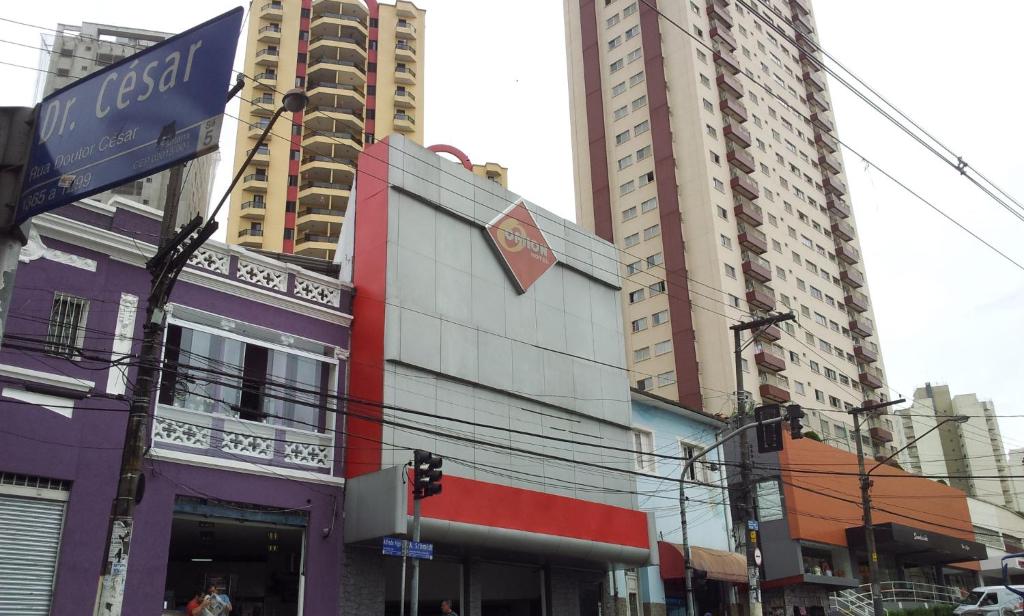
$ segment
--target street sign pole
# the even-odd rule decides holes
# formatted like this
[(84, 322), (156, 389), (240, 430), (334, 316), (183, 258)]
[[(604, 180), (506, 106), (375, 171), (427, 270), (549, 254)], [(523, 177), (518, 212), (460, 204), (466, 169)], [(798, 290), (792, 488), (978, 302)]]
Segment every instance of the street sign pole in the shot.
[[(419, 588), (419, 578), (420, 558), (414, 558), (411, 587), (410, 612), (410, 616), (418, 616)], [(421, 519), (421, 499), (414, 499), (414, 513), (413, 542), (420, 543)]]

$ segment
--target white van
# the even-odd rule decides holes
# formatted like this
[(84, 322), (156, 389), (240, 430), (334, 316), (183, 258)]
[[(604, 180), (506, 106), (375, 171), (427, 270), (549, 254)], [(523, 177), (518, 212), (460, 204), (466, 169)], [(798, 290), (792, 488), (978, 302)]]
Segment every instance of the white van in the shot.
[[(956, 616), (998, 616), (1005, 607), (1020, 613), (1022, 597), (1012, 592), (1004, 586), (987, 586), (974, 588), (953, 611)], [(1012, 588), (1024, 592), (1024, 585), (1017, 585)]]

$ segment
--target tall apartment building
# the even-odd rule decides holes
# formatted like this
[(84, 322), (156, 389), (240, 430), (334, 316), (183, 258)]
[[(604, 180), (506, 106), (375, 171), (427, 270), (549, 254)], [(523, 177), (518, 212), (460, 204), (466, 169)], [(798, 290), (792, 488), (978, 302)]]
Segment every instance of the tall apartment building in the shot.
[[(635, 386), (698, 409), (731, 412), (735, 380), (731, 325), (738, 319), (791, 309), (799, 320), (763, 330), (743, 354), (746, 389), (765, 402), (792, 402), (838, 412), (872, 399), (885, 399), (884, 374), (827, 88), (808, 0), (702, 0), (648, 3), (637, 0), (564, 0), (578, 222), (619, 247), (626, 274), (624, 311), (631, 328), (628, 353)], [(821, 436), (849, 447), (847, 414), (828, 411), (810, 423)], [(877, 454), (892, 451), (892, 419), (872, 418), (870, 443)]]
[[(40, 59), (41, 76), (37, 86), (37, 98), (42, 98), (104, 67), (121, 60), (169, 37), (170, 33), (87, 22), (78, 25), (58, 24), (54, 34), (42, 36), (43, 52)], [(190, 169), (185, 175), (179, 209), (178, 222), (187, 221), (199, 213), (205, 214), (208, 208), (214, 173), (219, 154), (214, 153), (189, 162)], [(163, 210), (171, 171), (165, 171), (111, 189), (90, 198), (105, 203), (115, 196), (125, 198), (145, 206)]]
[(282, 120), (265, 146), (261, 147), (231, 197), (226, 241), (266, 250), (332, 259), (352, 189), (357, 154), (367, 145), (396, 131), (417, 142), (422, 142), (424, 11), (405, 0), (389, 5), (357, 0), (273, 0), (255, 3), (248, 23), (244, 69), (249, 78), (243, 91), (233, 168), (239, 168), (289, 88), (305, 87), (311, 99), (305, 113), (294, 114), (290, 128)]
[[(946, 418), (958, 415), (968, 416), (969, 420), (963, 424), (949, 422), (908, 448), (910, 470), (927, 475), (949, 475), (948, 483), (972, 496), (1000, 506), (1020, 510), (1007, 461), (1007, 456), (993, 403), (989, 401), (979, 401), (975, 393), (952, 396), (949, 386), (928, 383), (914, 391), (914, 405), (900, 412), (907, 441), (917, 437)], [(1016, 468), (1021, 468), (1019, 454)]]
[(1024, 448), (1016, 448), (1010, 450), (1008, 456), (1008, 471), (1014, 491), (1016, 504), (1014, 508), (1016, 511), (1024, 513)]

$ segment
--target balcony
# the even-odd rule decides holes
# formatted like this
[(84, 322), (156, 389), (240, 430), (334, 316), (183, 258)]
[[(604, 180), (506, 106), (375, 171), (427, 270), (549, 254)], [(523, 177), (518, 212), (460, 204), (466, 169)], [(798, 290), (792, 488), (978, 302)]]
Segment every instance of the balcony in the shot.
[[(760, 192), (758, 183), (747, 175), (740, 173), (734, 173), (730, 181), (730, 184), (735, 195), (739, 195), (751, 200), (759, 198)], [(751, 224), (761, 224), (752, 222)], [(737, 208), (741, 207), (737, 204)]]
[(401, 41), (396, 44), (395, 51), (396, 60), (399, 62), (416, 62), (416, 49), (407, 43)]
[(806, 98), (811, 107), (812, 112), (824, 112), (828, 110), (828, 105), (822, 93), (809, 88)]
[(716, 25), (711, 28), (709, 33), (712, 40), (717, 42), (722, 45), (726, 46), (730, 51), (734, 52), (737, 48), (737, 44), (736, 40), (726, 28)]
[(846, 241), (852, 241), (854, 238), (854, 229), (848, 222), (841, 220), (837, 220), (832, 222), (831, 228), (834, 235)]
[(263, 145), (253, 151), (253, 149), (248, 150), (246, 155), (253, 154), (252, 163), (269, 163), (270, 159), (270, 149), (268, 145)]
[(883, 382), (877, 375), (871, 372), (861, 372), (859, 375), (859, 382), (868, 388), (877, 390), (883, 387)]
[(362, 63), (358, 63), (350, 60), (344, 60), (322, 57), (312, 59), (309, 67), (310, 71), (323, 70), (330, 70), (335, 71), (335, 75), (355, 72), (358, 76), (358, 80), (360, 83), (365, 76), (365, 69)]
[(259, 137), (263, 132), (269, 125), (269, 120), (262, 120), (250, 124), (248, 129), (248, 133), (249, 137)]
[(781, 355), (781, 349), (766, 349), (755, 354), (755, 362), (760, 369), (772, 372), (779, 372), (786, 370), (786, 363), (784, 359)]
[(256, 87), (260, 89), (266, 89), (273, 90), (276, 88), (277, 74), (271, 71), (257, 73), (254, 78), (256, 82)]
[(790, 0), (790, 6), (794, 13), (802, 14), (807, 15), (810, 13), (810, 9), (809, 5), (806, 0)]
[(396, 12), (399, 17), (408, 18), (415, 18), (417, 14), (412, 3), (400, 1), (395, 2)]
[(282, 31), (281, 26), (275, 23), (264, 26), (259, 29), (257, 37), (257, 41), (276, 44), (280, 42), (281, 35)]
[(735, 145), (745, 148), (751, 146), (752, 140), (750, 132), (741, 125), (731, 120), (726, 120), (723, 132), (726, 139)]
[(244, 246), (257, 247), (262, 247), (263, 229), (261, 228), (243, 228), (238, 231), (238, 243)]
[(844, 182), (835, 176), (830, 176), (826, 175), (823, 179), (823, 186), (826, 192), (827, 193), (838, 196), (842, 196), (846, 194), (847, 188)]
[(265, 93), (252, 99), (251, 102), (252, 106), (251, 113), (258, 116), (269, 117), (276, 111), (275, 96), (269, 93)]
[(869, 307), (868, 297), (863, 293), (856, 291), (851, 291), (845, 296), (844, 301), (847, 307), (858, 313), (862, 313), (867, 311)]
[(309, 48), (309, 52), (329, 53), (331, 56), (335, 53), (341, 53), (351, 57), (359, 58), (364, 61), (366, 57), (366, 44), (365, 39), (357, 37), (333, 35), (329, 34), (314, 37), (310, 42)]
[(314, 30), (318, 32), (328, 31), (337, 33), (340, 28), (353, 28), (365, 36), (367, 33), (367, 22), (365, 18), (358, 16), (327, 11), (316, 12), (318, 7), (314, 7), (311, 24)]
[(758, 254), (745, 251), (743, 255), (742, 270), (747, 277), (761, 282), (769, 282), (772, 277), (772, 271), (770, 263)]
[(815, 143), (819, 149), (832, 153), (838, 152), (838, 144), (834, 137), (825, 133), (819, 132), (815, 132)]
[(365, 98), (362, 90), (354, 85), (344, 84), (327, 81), (310, 81), (308, 85), (308, 92), (311, 98), (316, 99), (318, 94), (327, 95), (331, 103), (335, 102), (332, 97), (339, 96), (349, 100), (351, 102), (357, 103), (360, 108), (364, 106)]
[(350, 158), (357, 156), (362, 147), (360, 136), (349, 132), (339, 132), (312, 130), (307, 126), (306, 133), (303, 138), (302, 143), (303, 150), (308, 151), (312, 154), (317, 154), (337, 158)]
[(790, 400), (790, 394), (788, 390), (788, 381), (774, 374), (769, 374), (761, 373), (760, 378), (759, 393), (762, 400), (779, 403), (783, 403)]
[(300, 247), (304, 250), (316, 249), (323, 250), (333, 250), (337, 248), (338, 236), (334, 235), (328, 235), (308, 233), (300, 234), (296, 243), (297, 251)]
[(860, 361), (864, 363), (873, 363), (878, 361), (878, 354), (874, 351), (862, 345), (856, 345), (854, 348), (854, 356)]
[(828, 153), (824, 153), (819, 156), (818, 161), (820, 166), (827, 171), (831, 173), (836, 174), (841, 171), (841, 166), (838, 158)]
[(813, 30), (809, 17), (807, 15), (797, 14), (792, 21), (793, 26), (796, 31), (807, 36), (812, 36)]
[(296, 220), (296, 227), (301, 230), (309, 227), (326, 228), (329, 224), (341, 225), (344, 219), (344, 212), (337, 209), (308, 207), (299, 209)]
[(745, 90), (741, 82), (734, 76), (725, 72), (719, 73), (716, 80), (720, 91), (727, 95), (731, 95), (738, 98), (743, 97), (745, 93)]
[(734, 24), (733, 20), (726, 7), (718, 2), (712, 1), (707, 3), (706, 10), (709, 18), (713, 20), (711, 25), (725, 26), (723, 27), (731, 28)]
[(809, 55), (820, 61), (820, 52), (813, 38), (808, 34), (797, 30), (795, 36), (798, 48), (798, 52), (802, 55)]
[(770, 342), (774, 342), (780, 340), (782, 337), (782, 330), (778, 327), (774, 325), (768, 326), (770, 327), (760, 329), (755, 331), (755, 335), (758, 340)]
[(714, 52), (714, 57), (715, 64), (724, 71), (734, 75), (742, 72), (742, 68), (737, 58), (728, 50), (724, 48), (720, 48)]
[(775, 310), (776, 305), (775, 291), (771, 288), (759, 283), (748, 281), (746, 297), (748, 303), (751, 307), (767, 311)]
[(835, 130), (832, 122), (822, 113), (813, 112), (810, 117), (812, 124), (821, 130), (831, 133)]
[(762, 208), (748, 200), (741, 198), (735, 198), (736, 204), (734, 208), (734, 213), (737, 218), (755, 227), (763, 224), (763, 217)]
[(748, 118), (747, 110), (745, 106), (737, 100), (730, 96), (725, 96), (720, 102), (719, 107), (723, 114), (742, 124), (746, 122)]
[(416, 82), (416, 74), (413, 69), (405, 66), (397, 66), (395, 70), (395, 81), (397, 84), (408, 85), (414, 85)]
[(756, 170), (756, 165), (754, 157), (750, 153), (743, 149), (737, 148), (730, 148), (727, 153), (727, 161), (735, 168), (747, 173), (754, 173)]
[(277, 66), (278, 58), (279, 53), (277, 49), (264, 48), (257, 51), (255, 55), (255, 64), (262, 66)]
[(306, 173), (318, 170), (338, 172), (342, 172), (343, 174), (354, 175), (356, 167), (356, 159), (337, 158), (328, 156), (314, 154), (305, 156), (301, 159), (300, 172)]
[(868, 317), (860, 316), (859, 317), (850, 321), (849, 325), (852, 332), (862, 337), (866, 337), (873, 334), (873, 322)]
[(351, 185), (336, 182), (320, 181), (307, 181), (299, 186), (298, 196), (300, 200), (315, 195), (321, 195), (339, 197), (348, 197), (351, 189)]
[(816, 71), (805, 70), (802, 75), (805, 83), (818, 92), (824, 91), (826, 86), (824, 78)]
[(241, 183), (241, 188), (246, 191), (256, 193), (266, 193), (268, 184), (268, 177), (266, 174), (258, 173), (253, 173), (243, 177)]
[(893, 441), (893, 437), (891, 432), (883, 427), (869, 427), (869, 434), (872, 440), (881, 443), (889, 443)]
[(741, 246), (758, 254), (764, 254), (768, 249), (767, 237), (764, 233), (755, 227), (749, 226), (741, 223), (738, 226), (739, 233), (738, 240)]
[(829, 214), (837, 218), (844, 219), (849, 218), (851, 214), (851, 211), (849, 206), (842, 198), (830, 195), (826, 195), (826, 203)]
[(241, 204), (239, 209), (241, 218), (257, 219), (260, 220), (264, 218), (266, 210), (266, 203), (263, 201), (250, 200)]
[(414, 25), (404, 20), (399, 20), (396, 25), (396, 37), (400, 39), (415, 39), (417, 36), (417, 31)]
[(405, 113), (399, 112), (394, 114), (393, 119), (393, 125), (395, 130), (402, 132), (411, 132), (415, 131), (415, 121), (414, 117)]
[(394, 103), (396, 108), (408, 109), (415, 106), (416, 103), (414, 94), (410, 91), (404, 88), (398, 88), (395, 92), (395, 99)]
[(259, 13), (260, 18), (267, 20), (267, 21), (278, 22), (282, 21), (284, 16), (284, 6), (282, 2), (277, 1), (274, 1), (263, 4), (261, 7)]
[(845, 263), (850, 265), (859, 263), (860, 259), (860, 253), (856, 248), (848, 244), (838, 243), (836, 246), (836, 256)]
[(858, 270), (851, 267), (843, 269), (840, 274), (840, 278), (843, 283), (855, 288), (861, 288), (865, 283), (863, 274)]

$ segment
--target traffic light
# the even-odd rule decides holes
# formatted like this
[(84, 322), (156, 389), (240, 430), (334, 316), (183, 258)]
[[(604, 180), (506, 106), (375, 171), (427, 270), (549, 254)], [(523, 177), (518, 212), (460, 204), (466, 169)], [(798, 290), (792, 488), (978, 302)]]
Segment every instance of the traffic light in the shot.
[(787, 417), (790, 423), (791, 434), (791, 438), (796, 439), (804, 438), (802, 433), (803, 427), (801, 421), (806, 415), (805, 413), (799, 405), (789, 405), (787, 408)]
[(757, 428), (757, 441), (759, 453), (765, 453), (781, 451), (783, 449), (782, 430), (781, 423), (767, 424), (762, 423), (768, 420), (781, 417), (781, 407), (777, 403), (756, 407), (754, 410), (755, 421), (758, 423)]
[(442, 490), (441, 480), (443, 474), (440, 469), (443, 462), (440, 456), (433, 455), (430, 451), (414, 450), (414, 476), (413, 491), (414, 499), (418, 500), (439, 494)]

